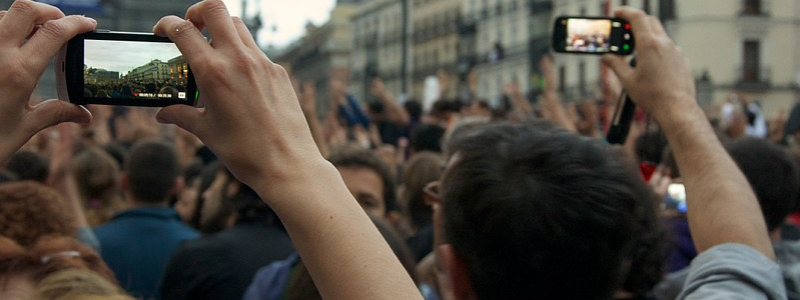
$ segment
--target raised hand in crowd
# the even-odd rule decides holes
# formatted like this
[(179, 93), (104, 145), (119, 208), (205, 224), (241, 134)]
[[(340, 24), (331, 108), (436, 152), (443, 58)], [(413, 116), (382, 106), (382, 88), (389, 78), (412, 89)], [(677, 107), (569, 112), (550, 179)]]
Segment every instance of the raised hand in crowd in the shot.
[(545, 55), (540, 61), (540, 67), (543, 73), (545, 80), (545, 86), (542, 94), (541, 107), (543, 117), (552, 121), (556, 124), (569, 131), (576, 132), (577, 130), (561, 102), (561, 99), (557, 91), (557, 83), (555, 67), (551, 58)]
[(630, 67), (624, 58), (611, 55), (604, 56), (602, 61), (614, 71), (635, 103), (653, 116), (665, 132), (683, 178), (687, 195), (690, 227), (698, 252), (703, 252), (713, 247), (727, 243), (744, 244), (757, 250), (767, 257), (774, 258), (766, 227), (754, 194), (745, 178), (717, 139), (702, 110), (696, 102), (694, 80), (688, 61), (680, 49), (667, 35), (659, 21), (639, 10), (627, 8), (618, 9), (615, 15), (631, 22), (637, 42), (637, 68)]
[[(198, 87), (205, 96), (205, 108), (199, 109), (186, 106), (174, 106), (163, 108), (156, 118), (162, 122), (175, 124), (195, 134), (214, 151), (237, 178), (254, 189), (279, 215), (323, 298), (334, 299), (420, 299), (419, 292), (386, 243), (344, 185), (336, 169), (324, 159), (314, 142), (286, 71), (269, 60), (257, 46), (241, 19), (231, 16), (220, 0), (206, 0), (190, 7), (184, 19), (170, 15), (161, 19), (154, 29), (156, 34), (169, 37), (175, 42), (195, 72)], [(200, 32), (205, 27), (215, 42), (209, 44)], [(326, 182), (319, 185), (309, 185), (309, 182)]]
[(96, 27), (96, 20), (81, 16), (65, 16), (58, 8), (28, 0), (20, 0), (14, 2), (8, 11), (0, 12), (0, 43), (2, 47), (0, 54), (0, 92), (0, 143), (0, 162), (4, 162), (18, 149), (40, 130), (62, 122), (90, 123), (91, 115), (84, 107), (57, 100), (48, 100), (34, 106), (29, 105), (29, 100), (38, 81), (51, 59), (69, 39), (80, 33), (91, 31)]

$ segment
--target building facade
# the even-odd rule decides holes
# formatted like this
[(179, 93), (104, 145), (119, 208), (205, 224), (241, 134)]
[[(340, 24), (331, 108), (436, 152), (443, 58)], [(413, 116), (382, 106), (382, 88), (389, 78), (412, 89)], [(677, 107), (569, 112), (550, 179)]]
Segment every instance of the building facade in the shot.
[(442, 98), (452, 98), (457, 95), (459, 55), (459, 25), (462, 19), (461, 12), (462, 0), (411, 0), (412, 45), (411, 49), (413, 82), (411, 94), (419, 98), (423, 93), (425, 78), (438, 75), (441, 80), (439, 88), (443, 91)]
[(407, 81), (408, 83), (407, 70), (408, 56), (403, 47), (406, 41), (407, 21), (403, 19), (409, 15), (404, 13), (404, 0), (373, 0), (364, 2), (351, 19), (351, 30), (353, 34), (351, 58), (352, 78), (350, 92), (360, 99), (366, 99), (370, 97), (369, 90), (373, 78), (378, 77), (382, 78), (388, 92), (393, 95), (399, 95), (408, 90)]
[(696, 77), (706, 73), (713, 91), (708, 95), (708, 99), (699, 99), (707, 103), (720, 103), (732, 92), (744, 92), (752, 98), (760, 101), (768, 118), (782, 108), (790, 110), (800, 95), (800, 1), (764, 0), (706, 0), (701, 3), (689, 0), (675, 0), (665, 14), (669, 17), (666, 22), (667, 30), (692, 63), (692, 67)]
[(500, 98), (506, 85), (513, 82), (517, 83), (523, 91), (531, 90), (539, 80), (537, 63), (540, 57), (549, 51), (549, 41), (552, 0), (463, 0), (463, 9), (464, 23), (462, 33), (474, 40), (468, 45), (463, 45), (462, 53), (469, 53), (468, 47), (474, 47), (474, 51), (469, 56), (477, 76), (476, 97), (496, 104)]
[(291, 45), (273, 59), (284, 67), (301, 82), (315, 82), (317, 101), (320, 113), (326, 112), (330, 105), (330, 87), (332, 79), (340, 80), (345, 84), (350, 83), (350, 60), (352, 40), (350, 21), (358, 6), (354, 3), (340, 3), (331, 11), (330, 20), (325, 24), (319, 27), (308, 24), (305, 36)]

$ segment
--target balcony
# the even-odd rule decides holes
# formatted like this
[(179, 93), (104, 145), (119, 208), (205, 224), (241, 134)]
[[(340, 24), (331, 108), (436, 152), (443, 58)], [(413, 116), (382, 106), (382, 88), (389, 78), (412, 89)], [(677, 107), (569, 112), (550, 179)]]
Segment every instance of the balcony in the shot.
[(740, 67), (736, 69), (737, 78), (735, 83), (735, 87), (740, 90), (750, 92), (759, 92), (767, 90), (772, 87), (771, 78), (771, 68), (767, 67), (753, 68), (748, 68)]
[(741, 0), (741, 8), (738, 13), (739, 18), (769, 18), (769, 9), (768, 5), (769, 1), (757, 0)]

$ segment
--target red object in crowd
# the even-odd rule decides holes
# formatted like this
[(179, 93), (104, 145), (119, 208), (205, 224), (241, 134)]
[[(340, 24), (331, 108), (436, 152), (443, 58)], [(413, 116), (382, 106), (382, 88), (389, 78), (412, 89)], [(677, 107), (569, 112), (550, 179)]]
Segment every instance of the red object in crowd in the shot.
[(650, 180), (656, 169), (656, 165), (648, 162), (645, 162), (640, 164), (640, 171), (645, 181), (649, 183)]

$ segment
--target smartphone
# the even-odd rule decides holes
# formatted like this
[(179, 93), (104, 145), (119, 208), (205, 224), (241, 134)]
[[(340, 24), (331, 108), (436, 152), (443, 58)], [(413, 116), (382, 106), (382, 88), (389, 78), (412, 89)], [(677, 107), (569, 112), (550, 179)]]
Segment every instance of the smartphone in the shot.
[(176, 104), (195, 105), (198, 97), (197, 89), (194, 78), (185, 58), (174, 44), (168, 38), (156, 36), (150, 33), (141, 33), (102, 31), (97, 31), (79, 35), (72, 39), (61, 49), (56, 61), (55, 68), (59, 98), (77, 104), (99, 104), (112, 105), (162, 107)]
[(589, 54), (602, 54), (611, 53), (621, 55), (631, 55), (634, 51), (634, 38), (631, 30), (631, 26), (627, 21), (617, 18), (595, 17), (581, 17), (561, 16), (556, 19), (553, 31), (552, 43), (554, 51), (564, 53)]
[(682, 213), (686, 213), (687, 211), (685, 185), (678, 183), (673, 183), (668, 186), (667, 195), (665, 196), (664, 203), (666, 208), (677, 211)]

